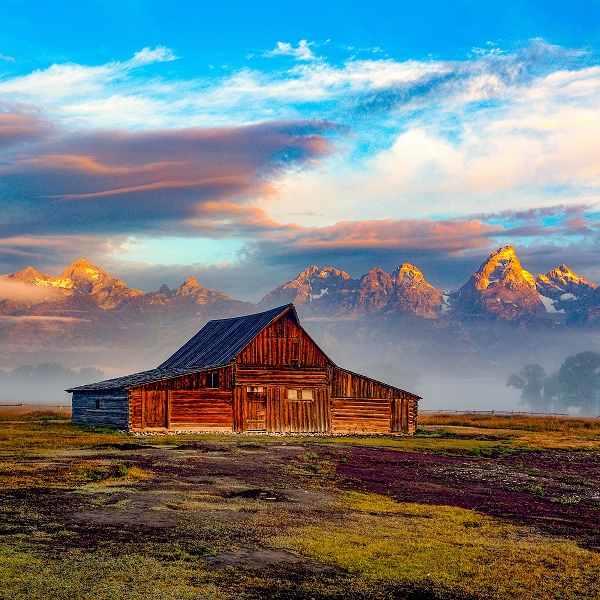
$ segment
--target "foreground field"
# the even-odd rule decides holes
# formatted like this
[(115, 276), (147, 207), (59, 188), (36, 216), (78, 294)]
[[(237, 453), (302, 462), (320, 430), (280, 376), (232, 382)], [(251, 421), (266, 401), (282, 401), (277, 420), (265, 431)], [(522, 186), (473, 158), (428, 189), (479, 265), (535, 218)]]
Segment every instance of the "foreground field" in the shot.
[(0, 598), (111, 599), (296, 598), (600, 598), (600, 426), (539, 421), (528, 425), (511, 418), (492, 423), (453, 416), (453, 423), (431, 422), (413, 438), (381, 437), (313, 437), (214, 435), (135, 437), (108, 431), (87, 431), (38, 412), (33, 419), (25, 413), (0, 422)]

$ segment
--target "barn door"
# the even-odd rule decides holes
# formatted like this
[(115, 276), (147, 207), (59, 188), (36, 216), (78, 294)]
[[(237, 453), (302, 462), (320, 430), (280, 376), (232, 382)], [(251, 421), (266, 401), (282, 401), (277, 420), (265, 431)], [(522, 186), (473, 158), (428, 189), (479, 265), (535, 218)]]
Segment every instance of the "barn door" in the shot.
[(396, 398), (391, 400), (391, 426), (390, 428), (392, 432), (402, 432), (406, 430), (404, 425), (403, 418), (405, 410), (404, 409), (406, 403), (401, 400), (403, 399)]
[(246, 392), (246, 397), (244, 415), (244, 430), (257, 431), (262, 431), (266, 430), (266, 409), (267, 399), (266, 388), (262, 386), (248, 386)]
[(159, 391), (149, 390), (143, 392), (142, 405), (142, 418), (143, 427), (152, 428), (163, 428), (168, 426), (168, 416), (167, 395), (167, 391)]

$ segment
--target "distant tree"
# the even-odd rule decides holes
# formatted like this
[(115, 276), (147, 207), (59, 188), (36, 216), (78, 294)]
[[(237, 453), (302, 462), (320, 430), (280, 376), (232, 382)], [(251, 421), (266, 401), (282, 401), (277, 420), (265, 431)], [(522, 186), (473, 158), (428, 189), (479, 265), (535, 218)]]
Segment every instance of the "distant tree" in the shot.
[(558, 372), (559, 398), (563, 404), (577, 407), (586, 414), (600, 414), (600, 353), (587, 351), (568, 357), (562, 364)]
[(552, 406), (560, 400), (561, 392), (560, 380), (559, 379), (558, 372), (556, 372), (546, 377), (544, 384), (543, 395), (544, 400), (547, 406)]
[(542, 408), (545, 404), (544, 399), (542, 394), (547, 375), (545, 370), (540, 364), (527, 364), (519, 372), (510, 376), (507, 381), (507, 386), (521, 390), (521, 399), (527, 404), (537, 408)]

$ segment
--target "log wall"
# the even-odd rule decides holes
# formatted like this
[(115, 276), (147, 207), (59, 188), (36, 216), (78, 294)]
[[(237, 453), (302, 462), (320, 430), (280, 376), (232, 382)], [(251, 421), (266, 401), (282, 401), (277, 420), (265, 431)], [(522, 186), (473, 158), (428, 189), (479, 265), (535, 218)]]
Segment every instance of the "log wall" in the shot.
[[(72, 423), (91, 426), (101, 426), (108, 425), (127, 430), (129, 417), (128, 396), (126, 390), (112, 390), (104, 391), (97, 390), (93, 391), (77, 391), (73, 392), (72, 403)], [(97, 400), (99, 403), (99, 408), (97, 408)]]
[[(166, 390), (168, 411), (167, 427), (171, 429), (195, 429), (208, 431), (219, 430), (231, 430), (233, 423), (233, 412), (232, 408), (233, 392), (228, 390), (214, 389), (199, 389), (195, 390)], [(142, 388), (137, 388), (130, 391), (129, 396), (129, 428), (134, 431), (145, 429), (145, 424), (143, 418), (143, 398), (147, 391)]]
[(409, 393), (369, 378), (334, 366), (332, 373), (332, 431), (337, 432), (393, 432), (412, 433), (416, 432), (417, 420), (418, 401), (415, 396)]
[(182, 390), (169, 392), (170, 416), (170, 425), (172, 429), (186, 429), (199, 428), (205, 430), (231, 430), (233, 422), (233, 415), (232, 406), (233, 392), (224, 390)]
[(333, 398), (331, 403), (332, 407), (332, 432), (337, 433), (383, 433), (391, 431), (391, 403), (390, 399), (338, 398)]

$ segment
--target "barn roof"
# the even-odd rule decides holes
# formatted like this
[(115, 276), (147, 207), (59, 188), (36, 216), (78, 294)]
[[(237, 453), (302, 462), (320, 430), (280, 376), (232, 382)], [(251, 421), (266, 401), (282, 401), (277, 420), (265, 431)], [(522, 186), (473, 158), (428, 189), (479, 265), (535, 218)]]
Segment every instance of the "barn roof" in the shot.
[(292, 303), (262, 312), (244, 316), (209, 321), (204, 327), (170, 357), (156, 368), (146, 371), (68, 389), (65, 391), (103, 390), (134, 387), (187, 374), (228, 365), (263, 329), (276, 319), (291, 310), (298, 318)]
[(236, 356), (268, 325), (274, 320), (289, 310), (295, 311), (292, 303), (263, 312), (239, 317), (209, 321), (200, 331), (163, 363), (159, 365), (159, 369), (190, 369), (221, 366), (231, 363)]

